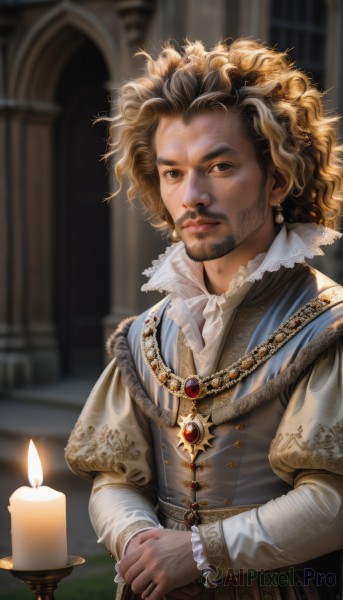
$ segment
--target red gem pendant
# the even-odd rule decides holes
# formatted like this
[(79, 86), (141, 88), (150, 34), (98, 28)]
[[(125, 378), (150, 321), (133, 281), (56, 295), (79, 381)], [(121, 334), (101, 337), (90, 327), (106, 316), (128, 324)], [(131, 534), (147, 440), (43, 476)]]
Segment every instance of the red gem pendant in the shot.
[(186, 380), (184, 387), (184, 391), (185, 393), (188, 397), (193, 399), (198, 397), (200, 393), (200, 384), (198, 380), (199, 379), (193, 378), (191, 377)]
[(201, 432), (199, 426), (193, 422), (190, 422), (184, 427), (183, 432), (183, 436), (188, 443), (192, 444), (196, 444), (199, 440), (201, 436)]
[(185, 450), (189, 452), (191, 461), (189, 464), (190, 469), (195, 472), (196, 468), (195, 459), (198, 453), (205, 450), (207, 446), (211, 446), (210, 440), (216, 436), (210, 433), (210, 428), (213, 424), (210, 420), (210, 415), (205, 416), (195, 413), (192, 410), (192, 413), (185, 416), (181, 415), (178, 424), (180, 428), (176, 436), (180, 439), (179, 445), (183, 444)]

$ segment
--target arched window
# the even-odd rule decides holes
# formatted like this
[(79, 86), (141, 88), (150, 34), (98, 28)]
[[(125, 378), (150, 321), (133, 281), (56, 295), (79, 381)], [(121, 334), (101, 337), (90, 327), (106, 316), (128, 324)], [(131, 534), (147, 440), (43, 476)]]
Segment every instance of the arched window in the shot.
[(271, 5), (269, 40), (272, 46), (276, 46), (278, 50), (288, 50), (290, 55), (296, 62), (298, 67), (311, 76), (313, 82), (321, 88), (325, 87), (326, 22), (327, 16), (325, 0), (272, 0)]
[(55, 319), (61, 357), (61, 366), (63, 375), (80, 376), (93, 376), (100, 372), (103, 362), (103, 341), (102, 320), (108, 313), (110, 301), (109, 277), (110, 271), (109, 206), (104, 200), (108, 194), (109, 185), (106, 168), (100, 159), (106, 149), (106, 128), (104, 124), (92, 125), (95, 117), (108, 111), (106, 84), (108, 80), (108, 72), (101, 53), (89, 39), (80, 37), (80, 43), (61, 72), (55, 92), (55, 101), (61, 109), (55, 125), (55, 147), (54, 168), (55, 212), (54, 216), (55, 238)]

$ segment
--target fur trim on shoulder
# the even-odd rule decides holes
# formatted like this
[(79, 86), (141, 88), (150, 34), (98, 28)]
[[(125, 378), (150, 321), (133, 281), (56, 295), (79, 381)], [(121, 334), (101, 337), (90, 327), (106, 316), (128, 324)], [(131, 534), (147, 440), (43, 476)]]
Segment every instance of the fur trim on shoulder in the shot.
[(274, 378), (252, 393), (236, 402), (229, 403), (225, 406), (220, 407), (216, 410), (214, 405), (212, 419), (215, 424), (220, 424), (237, 418), (266, 402), (285, 390), (290, 389), (294, 386), (304, 372), (326, 351), (343, 336), (343, 317), (337, 321), (325, 330), (310, 344), (300, 351), (293, 363), (284, 371)]
[(128, 388), (133, 399), (137, 405), (148, 418), (150, 418), (159, 425), (164, 426), (171, 426), (175, 425), (177, 414), (173, 412), (165, 410), (154, 404), (144, 389), (138, 377), (129, 347), (128, 346), (127, 338), (129, 330), (136, 317), (130, 317), (121, 322), (116, 330), (109, 338), (106, 344), (107, 353), (112, 357), (116, 357), (124, 384)]
[(131, 325), (136, 319), (136, 316), (132, 316), (127, 318), (120, 322), (116, 329), (114, 331), (109, 337), (106, 342), (105, 347), (107, 354), (112, 360), (116, 355), (115, 349), (116, 345), (116, 338), (119, 336), (123, 336), (126, 338)]

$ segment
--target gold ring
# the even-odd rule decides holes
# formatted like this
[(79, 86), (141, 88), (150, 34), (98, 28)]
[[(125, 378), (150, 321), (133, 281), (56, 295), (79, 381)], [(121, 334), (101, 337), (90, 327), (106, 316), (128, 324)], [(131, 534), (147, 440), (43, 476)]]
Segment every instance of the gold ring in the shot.
[(148, 595), (150, 595), (156, 587), (156, 583), (155, 585), (153, 581), (150, 581), (146, 588), (145, 587), (145, 592), (148, 592)]

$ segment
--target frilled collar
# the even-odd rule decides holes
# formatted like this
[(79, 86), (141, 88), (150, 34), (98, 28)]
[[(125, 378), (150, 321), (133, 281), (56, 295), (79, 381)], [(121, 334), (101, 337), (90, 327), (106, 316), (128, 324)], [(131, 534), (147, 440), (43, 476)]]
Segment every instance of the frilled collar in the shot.
[(206, 371), (210, 362), (209, 358), (216, 350), (220, 333), (228, 323), (234, 310), (243, 300), (254, 282), (262, 279), (265, 273), (278, 271), (281, 267), (292, 268), (296, 264), (323, 254), (322, 246), (331, 244), (341, 236), (339, 232), (314, 224), (288, 224), (283, 226), (266, 253), (259, 254), (245, 266), (239, 268), (225, 293), (219, 296), (209, 293), (204, 282), (203, 264), (192, 261), (187, 255), (182, 242), (172, 245), (143, 273), (151, 279), (141, 287), (143, 291), (157, 291), (170, 294), (170, 307), (167, 315), (180, 326), (196, 359), (198, 369), (202, 372)]

